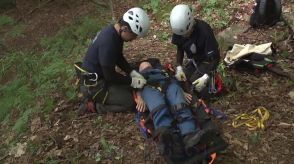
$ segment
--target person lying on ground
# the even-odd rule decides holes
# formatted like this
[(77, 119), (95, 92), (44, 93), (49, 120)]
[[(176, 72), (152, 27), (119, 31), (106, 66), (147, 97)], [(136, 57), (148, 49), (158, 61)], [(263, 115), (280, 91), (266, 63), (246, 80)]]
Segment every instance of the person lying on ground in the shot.
[[(155, 131), (159, 138), (159, 145), (162, 144), (164, 148), (164, 140), (165, 136), (171, 136), (173, 132), (171, 130), (173, 122), (176, 120), (178, 128), (183, 139), (183, 141), (186, 150), (188, 150), (197, 144), (202, 139), (206, 137), (206, 134), (210, 133), (210, 129), (201, 130), (200, 128), (196, 126), (196, 121), (189, 106), (189, 103), (193, 97), (189, 94), (185, 93), (175, 78), (169, 76), (162, 70), (151, 67), (153, 66), (148, 62), (142, 62), (139, 67), (139, 72), (143, 75), (147, 82), (143, 89), (139, 91), (137, 107), (138, 111), (141, 112), (149, 111), (153, 120)], [(165, 149), (161, 150), (163, 154)]]

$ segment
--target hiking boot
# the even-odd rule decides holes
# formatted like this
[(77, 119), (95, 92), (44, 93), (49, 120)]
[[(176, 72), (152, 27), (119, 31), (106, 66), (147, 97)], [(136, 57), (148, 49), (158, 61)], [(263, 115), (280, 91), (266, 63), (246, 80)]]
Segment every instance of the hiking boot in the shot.
[(209, 144), (209, 143), (215, 136), (218, 132), (214, 129), (207, 128), (209, 129), (203, 129), (195, 133), (192, 133), (187, 135), (183, 138), (183, 142), (185, 146), (186, 153), (189, 154), (191, 154), (188, 152), (193, 152), (194, 150), (194, 146), (198, 145), (199, 144)]
[(171, 154), (171, 148), (173, 141), (172, 142), (173, 135), (172, 131), (169, 128), (165, 127), (161, 127), (157, 129), (155, 133), (157, 133), (158, 138), (157, 147), (158, 150), (160, 155), (167, 155)]
[(206, 131), (200, 130), (199, 131), (194, 133), (188, 134), (183, 138), (183, 142), (185, 146), (185, 148), (186, 150), (191, 148), (199, 143), (201, 139), (205, 132)]

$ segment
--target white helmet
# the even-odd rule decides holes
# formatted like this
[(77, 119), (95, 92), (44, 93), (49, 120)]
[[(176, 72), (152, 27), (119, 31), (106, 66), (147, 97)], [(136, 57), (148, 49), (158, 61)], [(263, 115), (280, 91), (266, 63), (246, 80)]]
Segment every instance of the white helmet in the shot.
[(147, 14), (143, 9), (136, 7), (128, 10), (123, 16), (123, 20), (128, 23), (132, 31), (140, 37), (146, 36), (150, 27), (150, 23), (149, 18)]
[(170, 22), (172, 30), (172, 32), (178, 35), (184, 35), (193, 27), (194, 23), (193, 13), (192, 12), (188, 5), (182, 4), (175, 6), (172, 10), (170, 16)]

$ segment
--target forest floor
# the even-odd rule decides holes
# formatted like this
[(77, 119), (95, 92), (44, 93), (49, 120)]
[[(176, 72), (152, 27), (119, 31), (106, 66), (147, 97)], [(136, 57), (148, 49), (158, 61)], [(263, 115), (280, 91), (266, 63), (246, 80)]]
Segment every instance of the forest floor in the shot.
[[(101, 115), (90, 115), (83, 117), (73, 117), (77, 108), (77, 101), (65, 101), (60, 97), (58, 105), (49, 115), (49, 119), (45, 119), (41, 114), (32, 116), (29, 122), (29, 131), (19, 138), (15, 148), (0, 155), (0, 163), (135, 163), (163, 163), (162, 158), (157, 154), (153, 143), (144, 139), (135, 122), (135, 113), (109, 113)], [(264, 163), (287, 164), (294, 161), (294, 84), (285, 77), (281, 77), (269, 72), (264, 72), (257, 76), (243, 72), (239, 72), (232, 70), (225, 70), (227, 75), (234, 83), (234, 89), (230, 89), (228, 93), (219, 97), (210, 106), (219, 109), (230, 118), (226, 121), (214, 120), (222, 131), (225, 140), (229, 143), (228, 149), (218, 156), (216, 163)], [(8, 51), (12, 49), (33, 49), (37, 51), (42, 51), (38, 44), (42, 37), (54, 35), (61, 29), (79, 18), (91, 15), (92, 10), (96, 10), (94, 3), (100, 1), (87, 1), (83, 0), (71, 1), (52, 1), (30, 13), (36, 6), (36, 1), (31, 0), (27, 1), (18, 1), (18, 9), (11, 9), (6, 14), (26, 23), (26, 29), (21, 37), (4, 40)], [(287, 73), (294, 74), (293, 49), (294, 45), (293, 38), (289, 38), (288, 27), (282, 22), (270, 28), (258, 29), (250, 29), (244, 32), (248, 27), (249, 10), (252, 4), (241, 0), (234, 1), (240, 10), (234, 12), (227, 27), (238, 27), (242, 30), (233, 35), (234, 43), (247, 44), (257, 44), (273, 42), (278, 52), (274, 57), (280, 67), (281, 66)], [(157, 18), (156, 14), (152, 14), (152, 28), (147, 38), (137, 40), (126, 44), (124, 53), (129, 61), (139, 61), (148, 57), (159, 57), (162, 63), (175, 62), (176, 49), (170, 42), (170, 29), (167, 23)], [(270, 114), (269, 120), (265, 121), (265, 130), (250, 130), (246, 127), (233, 128), (231, 124), (236, 115), (252, 111), (260, 106), (267, 108)], [(133, 0), (128, 0), (123, 3), (118, 0), (114, 0), (114, 10), (113, 16), (117, 18), (129, 7), (136, 6), (137, 2)], [(231, 29), (215, 29), (215, 33), (221, 35), (232, 32)], [(10, 135), (2, 133), (0, 137), (0, 143), (6, 142)], [(294, 1), (285, 1), (283, 5), (288, 6)], [(222, 48), (222, 60), (225, 55), (225, 48)], [(197, 9), (197, 2), (193, 4)], [(80, 61), (84, 54), (81, 55)]]

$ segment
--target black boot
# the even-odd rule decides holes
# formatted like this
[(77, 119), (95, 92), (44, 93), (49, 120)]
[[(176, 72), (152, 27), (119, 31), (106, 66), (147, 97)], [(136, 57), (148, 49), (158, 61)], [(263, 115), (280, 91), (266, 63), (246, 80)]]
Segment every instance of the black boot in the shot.
[(193, 147), (199, 143), (201, 139), (205, 132), (206, 131), (200, 130), (197, 132), (188, 134), (184, 136), (183, 140), (184, 146), (185, 144), (185, 149), (187, 150)]
[(158, 140), (157, 144), (157, 148), (159, 152), (160, 155), (165, 155), (169, 156), (171, 153), (171, 149), (173, 141), (173, 132), (167, 127), (161, 127), (157, 129), (155, 133), (155, 138), (156, 136)]
[(211, 129), (209, 128), (207, 129), (199, 130), (198, 132), (189, 134), (184, 137), (183, 140), (183, 144), (184, 142), (186, 152), (188, 155), (195, 151), (194, 148), (196, 145), (201, 144), (209, 144), (210, 141), (214, 139), (215, 135), (218, 133), (215, 129)]

